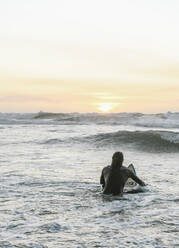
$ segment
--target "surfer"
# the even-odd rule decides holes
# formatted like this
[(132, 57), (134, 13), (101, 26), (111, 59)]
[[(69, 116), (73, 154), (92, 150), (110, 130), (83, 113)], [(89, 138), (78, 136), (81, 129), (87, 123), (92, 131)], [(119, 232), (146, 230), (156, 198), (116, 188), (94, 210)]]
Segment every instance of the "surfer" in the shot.
[(107, 166), (103, 168), (100, 179), (100, 184), (102, 184), (103, 192), (105, 194), (122, 195), (123, 193), (124, 186), (128, 178), (132, 178), (135, 182), (142, 186), (145, 186), (145, 183), (140, 179), (130, 170), (122, 165), (123, 161), (123, 153), (121, 152), (115, 152), (112, 157), (112, 161), (111, 166)]

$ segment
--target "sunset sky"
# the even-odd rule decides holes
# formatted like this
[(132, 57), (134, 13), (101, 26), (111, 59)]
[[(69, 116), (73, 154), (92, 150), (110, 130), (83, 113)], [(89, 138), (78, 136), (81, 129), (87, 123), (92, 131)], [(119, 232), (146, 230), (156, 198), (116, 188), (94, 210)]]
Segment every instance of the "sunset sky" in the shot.
[(29, 0), (0, 0), (0, 112), (37, 112), (41, 110), (51, 112), (138, 112), (151, 113), (171, 111), (179, 111), (179, 0)]

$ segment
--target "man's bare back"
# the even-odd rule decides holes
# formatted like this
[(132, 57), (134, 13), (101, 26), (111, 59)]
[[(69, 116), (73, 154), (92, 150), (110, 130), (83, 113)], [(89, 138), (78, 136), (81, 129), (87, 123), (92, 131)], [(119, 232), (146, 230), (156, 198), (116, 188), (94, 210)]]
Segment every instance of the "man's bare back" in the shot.
[(111, 166), (107, 166), (103, 168), (100, 179), (100, 184), (102, 184), (104, 194), (122, 195), (123, 193), (124, 186), (128, 178), (132, 178), (135, 182), (142, 186), (145, 186), (145, 183), (140, 179), (131, 171), (127, 168), (123, 166), (122, 165), (123, 159), (123, 155), (121, 152), (118, 152), (114, 153), (112, 158), (112, 162)]

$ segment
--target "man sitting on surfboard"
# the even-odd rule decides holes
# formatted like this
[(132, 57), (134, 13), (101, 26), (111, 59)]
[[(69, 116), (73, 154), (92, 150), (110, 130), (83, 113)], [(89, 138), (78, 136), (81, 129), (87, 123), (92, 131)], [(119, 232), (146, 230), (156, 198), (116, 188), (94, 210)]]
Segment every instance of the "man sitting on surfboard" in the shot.
[(123, 159), (123, 153), (121, 152), (115, 152), (112, 157), (112, 161), (111, 166), (107, 166), (103, 168), (102, 173), (100, 179), (100, 184), (102, 184), (103, 192), (105, 194), (122, 195), (125, 184), (128, 179), (128, 178), (132, 178), (135, 182), (142, 186), (145, 186), (145, 183), (141, 180), (129, 169), (123, 166), (122, 167)]

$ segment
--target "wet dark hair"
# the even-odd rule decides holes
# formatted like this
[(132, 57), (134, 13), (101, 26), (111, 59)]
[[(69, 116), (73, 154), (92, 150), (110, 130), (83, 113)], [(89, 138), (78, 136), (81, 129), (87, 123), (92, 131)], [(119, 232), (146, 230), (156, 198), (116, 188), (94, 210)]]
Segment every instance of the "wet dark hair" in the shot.
[(116, 165), (121, 166), (122, 166), (123, 158), (124, 160), (123, 153), (121, 152), (115, 152), (112, 157), (112, 166), (118, 166)]

